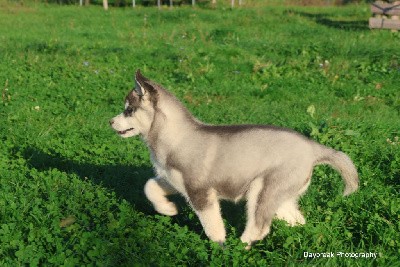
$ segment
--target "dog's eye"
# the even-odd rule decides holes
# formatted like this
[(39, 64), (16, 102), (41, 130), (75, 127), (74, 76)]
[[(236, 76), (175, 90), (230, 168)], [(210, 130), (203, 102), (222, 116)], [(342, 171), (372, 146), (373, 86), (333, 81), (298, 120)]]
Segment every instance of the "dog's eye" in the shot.
[(134, 108), (130, 106), (128, 106), (123, 113), (124, 113), (125, 116), (131, 116), (134, 111)]

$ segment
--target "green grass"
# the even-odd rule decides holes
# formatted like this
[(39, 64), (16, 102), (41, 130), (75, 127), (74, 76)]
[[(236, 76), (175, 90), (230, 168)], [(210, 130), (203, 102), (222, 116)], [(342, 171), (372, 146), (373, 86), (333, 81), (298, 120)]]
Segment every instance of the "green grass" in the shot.
[[(140, 265), (247, 266), (399, 266), (400, 242), (400, 202), (399, 198), (400, 160), (400, 69), (399, 34), (388, 31), (371, 31), (366, 27), (370, 9), (363, 5), (340, 7), (303, 7), (253, 4), (232, 10), (221, 4), (216, 9), (183, 7), (158, 11), (155, 7), (131, 9), (112, 9), (105, 13), (100, 7), (81, 8), (74, 6), (32, 5), (22, 6), (0, 2), (0, 89), (2, 93), (0, 114), (0, 266), (38, 265), (45, 266), (131, 266)], [(132, 76), (138, 67), (149, 78), (162, 84), (176, 94), (197, 117), (208, 123), (251, 123), (280, 125), (294, 129), (326, 145), (348, 153), (358, 168), (361, 182), (359, 191), (347, 198), (342, 198), (343, 183), (339, 175), (328, 167), (316, 167), (310, 189), (299, 202), (307, 220), (307, 225), (292, 228), (277, 219), (273, 223), (271, 233), (249, 251), (244, 250), (239, 238), (245, 222), (243, 204), (224, 203), (223, 212), (229, 237), (224, 249), (208, 241), (195, 215), (180, 197), (173, 198), (179, 203), (180, 214), (172, 218), (156, 215), (143, 193), (144, 182), (153, 175), (147, 147), (137, 138), (121, 139), (108, 127), (108, 120), (123, 110), (123, 98), (132, 86)], [(377, 259), (336, 257), (332, 258), (304, 258), (304, 252), (378, 252)]]

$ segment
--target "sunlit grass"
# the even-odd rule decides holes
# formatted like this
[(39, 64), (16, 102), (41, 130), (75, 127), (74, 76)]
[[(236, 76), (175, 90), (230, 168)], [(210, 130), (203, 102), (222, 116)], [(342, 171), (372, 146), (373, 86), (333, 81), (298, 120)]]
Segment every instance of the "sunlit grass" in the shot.
[[(223, 5), (213, 8), (193, 8), (185, 6), (170, 10), (145, 7), (103, 10), (97, 6), (86, 8), (71, 6), (0, 4), (0, 89), (2, 93), (0, 112), (0, 265), (75, 265), (94, 264), (102, 266), (163, 265), (190, 265), (353, 266), (396, 266), (400, 247), (399, 225), (400, 203), (399, 198), (400, 152), (398, 139), (400, 135), (400, 95), (398, 87), (400, 76), (399, 34), (386, 31), (371, 31), (367, 28), (368, 6), (324, 7), (298, 7), (290, 5), (262, 5), (254, 3), (241, 8), (232, 10)], [(121, 139), (108, 127), (108, 120), (122, 110), (124, 96), (132, 86), (133, 73), (138, 67), (146, 76), (170, 89), (200, 119), (209, 123), (250, 123), (279, 125), (294, 129), (324, 144), (348, 153), (359, 170), (361, 182), (360, 190), (346, 199), (342, 197), (343, 184), (338, 174), (328, 167), (316, 167), (310, 189), (299, 202), (308, 222), (305, 226), (291, 228), (281, 221), (274, 221), (271, 234), (246, 252), (238, 239), (244, 226), (244, 205), (223, 204), (223, 211), (228, 231), (228, 239), (225, 249), (207, 241), (198, 220), (182, 198), (177, 197), (181, 214), (173, 218), (157, 216), (144, 196), (143, 185), (153, 174), (146, 146), (138, 139)], [(336, 257), (332, 258), (305, 258), (303, 252), (377, 252), (377, 259)]]

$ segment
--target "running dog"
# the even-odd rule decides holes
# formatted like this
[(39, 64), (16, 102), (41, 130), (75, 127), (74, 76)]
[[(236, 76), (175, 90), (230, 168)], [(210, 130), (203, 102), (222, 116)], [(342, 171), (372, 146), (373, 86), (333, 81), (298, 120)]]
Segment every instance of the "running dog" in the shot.
[(149, 147), (152, 162), (157, 176), (147, 181), (144, 189), (146, 197), (151, 201), (156, 211), (165, 215), (172, 216), (177, 214), (177, 207), (166, 197), (171, 194), (180, 193), (185, 197), (199, 218), (206, 234), (213, 241), (224, 244), (226, 234), (220, 210), (219, 199), (226, 199), (236, 201), (246, 198), (247, 222), (241, 239), (249, 248), (253, 242), (263, 239), (269, 232), (272, 219), (276, 216), (286, 221), (291, 225), (304, 224), (305, 220), (298, 207), (298, 198), (308, 189), (314, 166), (320, 164), (328, 164), (340, 172), (345, 183), (344, 196), (357, 190), (359, 181), (357, 171), (350, 158), (342, 152), (321, 145), (292, 130), (268, 125), (211, 125), (203, 123), (193, 117), (180, 101), (160, 85), (144, 77), (138, 69), (135, 76), (135, 87), (126, 97), (124, 111), (109, 121), (110, 125), (120, 136), (125, 138), (140, 135)]

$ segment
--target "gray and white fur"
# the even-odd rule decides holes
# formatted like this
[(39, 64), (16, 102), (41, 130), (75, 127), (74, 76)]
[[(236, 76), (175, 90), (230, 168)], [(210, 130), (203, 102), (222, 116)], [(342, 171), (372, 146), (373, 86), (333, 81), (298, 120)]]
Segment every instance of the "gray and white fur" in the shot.
[(216, 126), (203, 123), (192, 116), (179, 100), (161, 86), (145, 78), (138, 69), (135, 76), (136, 86), (126, 97), (125, 110), (110, 121), (112, 127), (122, 138), (140, 135), (147, 144), (151, 153), (151, 157), (157, 176), (148, 180), (144, 188), (145, 194), (159, 213), (172, 216), (177, 214), (177, 207), (166, 197), (171, 194), (180, 193), (185, 197), (199, 218), (206, 234), (212, 241), (224, 243), (226, 234), (220, 211), (219, 199), (226, 199), (236, 201), (243, 198), (247, 199), (247, 223), (240, 240), (249, 246), (254, 242), (262, 239), (269, 233), (272, 220), (275, 216), (286, 221), (291, 225), (304, 224), (305, 220), (298, 207), (298, 199), (308, 189), (314, 165), (328, 164), (340, 172), (346, 185), (344, 195), (348, 195), (358, 189), (358, 173), (350, 158), (342, 152), (321, 145), (292, 130), (268, 125), (232, 125)]

